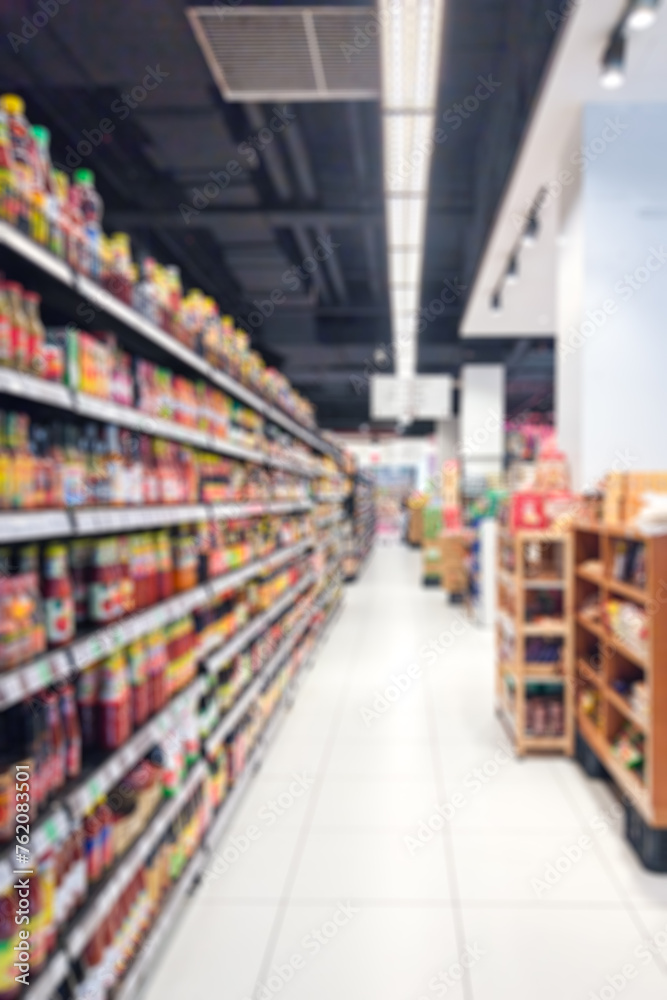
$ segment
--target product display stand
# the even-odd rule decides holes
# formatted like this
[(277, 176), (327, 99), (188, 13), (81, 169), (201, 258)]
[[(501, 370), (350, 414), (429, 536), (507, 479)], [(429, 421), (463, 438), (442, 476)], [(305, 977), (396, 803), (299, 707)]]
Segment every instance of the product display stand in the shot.
[(667, 535), (649, 536), (625, 527), (579, 524), (574, 529), (574, 584), (575, 588), (578, 752), (587, 770), (599, 777), (606, 770), (626, 800), (628, 836), (646, 866), (667, 872)]
[(572, 599), (571, 580), (572, 542), (568, 534), (545, 531), (508, 531), (501, 528), (498, 539), (497, 683), (496, 688), (499, 715), (509, 731), (519, 754), (537, 751), (559, 751), (571, 756), (574, 746), (574, 714), (572, 642)]

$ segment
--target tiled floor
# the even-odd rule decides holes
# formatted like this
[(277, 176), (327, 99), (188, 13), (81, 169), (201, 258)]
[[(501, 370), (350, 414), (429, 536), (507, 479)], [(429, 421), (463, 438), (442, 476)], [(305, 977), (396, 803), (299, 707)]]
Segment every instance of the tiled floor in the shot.
[[(667, 995), (667, 878), (645, 873), (622, 838), (613, 795), (604, 784), (587, 779), (576, 764), (558, 758), (513, 760), (498, 752), (507, 742), (493, 711), (493, 636), (460, 620), (462, 613), (447, 606), (441, 592), (419, 587), (419, 555), (396, 546), (378, 548), (361, 581), (348, 589), (345, 609), (300, 688), (298, 698), (220, 847), (255, 824), (262, 835), (223, 876), (196, 891), (150, 982), (146, 1000), (180, 1000), (184, 997), (258, 1000), (428, 1000), (442, 996), (470, 1000), (608, 1000), (621, 994), (629, 1000), (664, 1000)], [(313, 783), (296, 797), (295, 774)], [(418, 680), (406, 678), (411, 663), (424, 667)], [(440, 637), (446, 648), (429, 652), (426, 645)], [(583, 835), (591, 839), (585, 851), (576, 846)]]

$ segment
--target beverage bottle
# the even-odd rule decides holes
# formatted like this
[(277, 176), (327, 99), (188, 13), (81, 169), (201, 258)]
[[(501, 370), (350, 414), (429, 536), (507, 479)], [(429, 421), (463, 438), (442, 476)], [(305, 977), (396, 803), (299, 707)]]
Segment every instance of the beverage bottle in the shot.
[(7, 367), (13, 367), (12, 317), (11, 308), (6, 287), (4, 280), (4, 276), (0, 275), (0, 366)]
[(43, 592), (46, 620), (47, 641), (51, 647), (58, 647), (71, 641), (75, 633), (75, 610), (74, 595), (67, 557), (67, 546), (63, 543), (50, 543), (45, 549)]
[(142, 640), (137, 640), (128, 647), (129, 668), (132, 690), (132, 717), (134, 730), (140, 728), (148, 717), (149, 711), (148, 653), (146, 643)]
[(50, 744), (50, 755), (51, 763), (49, 779), (49, 795), (53, 796), (64, 786), (67, 774), (67, 751), (62, 718), (60, 710), (60, 702), (58, 696), (55, 692), (47, 692), (44, 697)]
[(40, 314), (40, 308), (41, 296), (35, 292), (25, 292), (23, 297), (25, 313), (27, 318), (29, 370), (37, 376), (46, 377), (47, 373), (44, 352), (46, 337)]
[(24, 308), (22, 286), (17, 282), (6, 282), (5, 287), (7, 294), (12, 329), (11, 336), (11, 348), (12, 366), (20, 371), (28, 371), (30, 354), (30, 336), (27, 317)]
[(88, 591), (88, 616), (91, 623), (102, 624), (115, 620), (122, 613), (121, 600), (122, 569), (117, 537), (112, 536), (94, 542), (92, 549), (92, 561)]
[(77, 207), (77, 213), (80, 218), (83, 238), (83, 252), (82, 269), (92, 277), (99, 280), (101, 276), (101, 227), (103, 212), (102, 200), (95, 188), (95, 177), (93, 172), (86, 168), (80, 168), (74, 171), (71, 193), (71, 199)]
[(81, 773), (82, 759), (82, 735), (77, 711), (74, 687), (68, 683), (61, 688), (59, 696), (60, 700), (60, 708), (63, 722), (66, 764), (66, 778), (70, 779), (78, 777)]
[(0, 217), (8, 220), (11, 224), (15, 224), (15, 199), (13, 187), (13, 159), (9, 132), (8, 117), (6, 112), (0, 105)]
[(30, 129), (34, 144), (35, 159), (36, 167), (35, 191), (40, 197), (35, 204), (36, 213), (33, 222), (33, 236), (41, 243), (51, 246), (52, 200), (51, 188), (52, 168), (50, 152), (50, 141), (51, 137), (49, 129), (42, 125), (33, 125)]
[(82, 747), (87, 750), (98, 746), (98, 701), (101, 672), (101, 664), (95, 664), (80, 673), (77, 679), (77, 694), (78, 714), (80, 721)]
[(23, 233), (30, 234), (30, 194), (35, 184), (37, 161), (35, 143), (25, 113), (25, 102), (16, 94), (5, 94), (0, 97), (0, 107), (5, 112), (12, 157), (14, 187), (17, 201), (14, 223)]
[(99, 697), (100, 721), (100, 744), (102, 748), (109, 750), (117, 749), (129, 737), (131, 729), (131, 713), (130, 696), (127, 672), (127, 664), (124, 651), (119, 651), (111, 656), (103, 664), (101, 685)]

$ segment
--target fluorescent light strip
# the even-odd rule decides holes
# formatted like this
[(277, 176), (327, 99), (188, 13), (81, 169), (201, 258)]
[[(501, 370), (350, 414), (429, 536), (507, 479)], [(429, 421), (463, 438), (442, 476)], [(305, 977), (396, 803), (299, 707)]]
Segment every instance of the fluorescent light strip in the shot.
[(420, 303), (430, 169), (435, 140), (435, 109), (437, 105), (441, 42), (445, 0), (379, 0), (379, 19), (381, 26), (383, 138), (385, 192), (392, 335), (396, 357), (396, 372), (404, 377), (414, 377), (417, 355), (417, 315)]
[(427, 204), (426, 197), (411, 198), (387, 196), (386, 201), (387, 231), (388, 246), (390, 250), (406, 247), (422, 247), (424, 238)]
[(429, 175), (432, 152), (435, 145), (434, 132), (434, 114), (419, 114), (401, 113), (383, 115), (385, 193), (427, 195)]

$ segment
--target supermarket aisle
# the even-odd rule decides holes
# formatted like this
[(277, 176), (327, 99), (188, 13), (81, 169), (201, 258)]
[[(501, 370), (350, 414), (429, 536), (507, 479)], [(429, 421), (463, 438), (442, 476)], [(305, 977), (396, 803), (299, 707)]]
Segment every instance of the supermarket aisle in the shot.
[[(575, 764), (559, 759), (514, 761), (504, 753), (505, 736), (493, 713), (493, 637), (464, 621), (462, 612), (446, 606), (441, 592), (419, 588), (419, 556), (397, 547), (379, 547), (360, 583), (348, 589), (345, 609), (300, 689), (296, 704), (219, 848), (219, 876), (208, 878), (194, 896), (147, 990), (147, 1000), (180, 1000), (185, 996), (303, 1000), (418, 1000), (441, 996), (482, 1000), (561, 1000), (565, 997), (663, 999), (667, 986), (667, 922), (667, 879), (645, 874), (618, 833), (615, 800), (604, 785), (587, 780)], [(423, 667), (420, 677), (408, 676), (411, 663)]]

